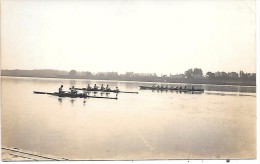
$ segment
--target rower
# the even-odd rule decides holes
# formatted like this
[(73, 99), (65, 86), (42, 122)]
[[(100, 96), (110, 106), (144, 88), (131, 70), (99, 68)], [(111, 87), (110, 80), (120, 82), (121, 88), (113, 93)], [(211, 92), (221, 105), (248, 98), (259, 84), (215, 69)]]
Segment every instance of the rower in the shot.
[(179, 86), (176, 86), (175, 89), (179, 89)]
[(179, 90), (182, 90), (182, 86), (181, 87), (180, 85)]
[(163, 89), (164, 88), (162, 84), (161, 85), (161, 89)]
[(104, 84), (101, 85), (101, 90), (104, 90), (106, 88), (102, 85)]
[(194, 86), (192, 86), (192, 90), (194, 90)]
[(158, 86), (157, 84), (157, 88), (160, 88), (159, 84)]
[(59, 93), (64, 93), (63, 89), (63, 85), (61, 85), (59, 89)]
[(107, 85), (106, 88), (106, 90), (111, 90), (109, 87), (109, 85)]
[(98, 89), (98, 88), (95, 83), (94, 88), (94, 89)]
[(90, 84), (88, 84), (87, 89), (88, 90), (92, 89), (90, 86)]
[(74, 87), (73, 85), (71, 89), (70, 87), (71, 93), (72, 94), (77, 94), (77, 92), (75, 88)]
[(186, 86), (183, 88), (186, 89)]
[(115, 91), (118, 92), (119, 92), (119, 90), (117, 86)]
[(166, 85), (165, 89), (168, 89), (168, 85)]

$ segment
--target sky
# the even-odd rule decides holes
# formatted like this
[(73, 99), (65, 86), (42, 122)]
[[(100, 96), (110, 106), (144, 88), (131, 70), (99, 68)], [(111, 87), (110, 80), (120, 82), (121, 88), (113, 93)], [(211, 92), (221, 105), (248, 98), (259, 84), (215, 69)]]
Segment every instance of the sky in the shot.
[(78, 71), (105, 72), (115, 71), (121, 73), (132, 72), (176, 74), (183, 73), (190, 68), (202, 68), (204, 75), (208, 71), (217, 72), (215, 71), (237, 72), (242, 71), (256, 73), (256, 8), (254, 0), (174, 0), (143, 0), (139, 1), (135, 0), (92, 0), (82, 1), (63, 0), (49, 1), (39, 0), (35, 1), (29, 0), (3, 0), (1, 8), (1, 69), (48, 69), (69, 70), (74, 69)]

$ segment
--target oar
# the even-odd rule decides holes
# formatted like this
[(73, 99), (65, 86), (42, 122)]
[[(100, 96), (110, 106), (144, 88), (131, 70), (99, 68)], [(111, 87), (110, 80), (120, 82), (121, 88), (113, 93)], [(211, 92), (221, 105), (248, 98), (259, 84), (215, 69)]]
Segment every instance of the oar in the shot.
[(120, 93), (133, 93), (138, 94), (138, 92), (134, 92), (122, 91), (117, 92)]
[[(46, 92), (34, 91), (32, 92), (35, 94), (57, 94), (55, 93)], [(68, 91), (64, 91), (64, 93), (71, 93)], [(57, 93), (58, 94), (58, 91)]]
[(89, 95), (82, 97), (85, 98), (85, 97), (88, 98), (98, 98), (111, 99), (119, 99), (116, 97), (110, 97), (96, 96), (87, 96)]
[(87, 90), (87, 88), (75, 88), (73, 89), (80, 90)]
[(90, 88), (92, 89), (82, 88), (73, 88), (76, 90), (90, 91), (96, 92), (95, 91), (97, 92), (100, 91), (103, 91), (99, 89)]
[(133, 93), (138, 94), (138, 92), (132, 92), (124, 91), (110, 90), (104, 90), (100, 92), (108, 92), (121, 93)]
[(47, 92), (45, 92), (33, 91), (34, 94), (47, 94)]

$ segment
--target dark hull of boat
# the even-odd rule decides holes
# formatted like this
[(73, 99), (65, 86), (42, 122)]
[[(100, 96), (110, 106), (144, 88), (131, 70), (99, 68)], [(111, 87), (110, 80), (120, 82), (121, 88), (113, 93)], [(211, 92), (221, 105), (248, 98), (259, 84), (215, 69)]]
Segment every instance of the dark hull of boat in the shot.
[(63, 93), (53, 92), (55, 93), (42, 92), (34, 91), (34, 94), (46, 94), (60, 97), (64, 97), (75, 98), (98, 98), (113, 99), (117, 99), (117, 97), (108, 97), (96, 96), (92, 96), (84, 94), (75, 94), (67, 93)]
[(204, 92), (204, 89), (184, 89), (170, 88), (155, 88), (157, 87), (153, 88), (155, 87), (143, 86), (139, 86), (141, 90), (154, 90), (169, 91), (167, 90), (171, 91), (175, 91), (190, 92)]

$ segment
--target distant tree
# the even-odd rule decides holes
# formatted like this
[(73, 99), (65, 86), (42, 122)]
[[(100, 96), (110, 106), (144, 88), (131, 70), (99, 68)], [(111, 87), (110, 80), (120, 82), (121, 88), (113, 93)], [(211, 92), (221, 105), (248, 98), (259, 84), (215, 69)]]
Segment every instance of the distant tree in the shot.
[(221, 72), (221, 78), (224, 79), (228, 79), (229, 77), (227, 73), (225, 72)]
[(256, 73), (252, 73), (250, 77), (250, 80), (254, 80), (255, 82), (256, 78)]
[(92, 73), (88, 71), (86, 71), (85, 74), (85, 76), (92, 76)]
[(215, 78), (218, 79), (228, 79), (228, 74), (227, 73), (222, 71), (223, 72), (218, 72), (220, 71), (216, 72), (215, 73)]
[(99, 73), (95, 76), (98, 77), (99, 79), (103, 79), (107, 76), (103, 73)]
[(211, 72), (207, 72), (206, 75), (211, 79), (215, 79), (215, 74)]
[(185, 73), (184, 73), (186, 77), (190, 79), (191, 78), (193, 78), (193, 69), (188, 69), (190, 70), (185, 71)]
[(238, 79), (239, 76), (238, 73), (234, 72), (229, 72), (228, 75), (230, 79)]
[(239, 76), (240, 79), (245, 79), (245, 73), (242, 71), (240, 71)]
[(250, 73), (245, 73), (242, 71), (240, 71), (239, 76), (240, 79), (244, 80), (251, 79), (252, 76), (256, 76)]
[(193, 72), (193, 78), (202, 78), (203, 77), (203, 73), (201, 69), (199, 68), (195, 68)]
[(71, 70), (69, 73), (70, 78), (71, 77), (75, 77), (77, 73), (76, 70)]
[(198, 68), (195, 68), (193, 72), (193, 77), (195, 75), (199, 76), (203, 76), (203, 74), (202, 69)]

